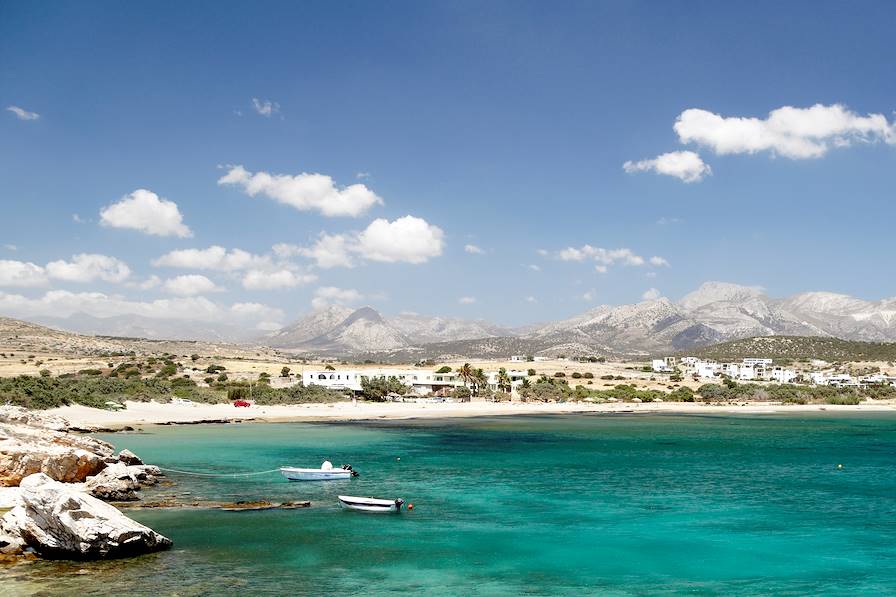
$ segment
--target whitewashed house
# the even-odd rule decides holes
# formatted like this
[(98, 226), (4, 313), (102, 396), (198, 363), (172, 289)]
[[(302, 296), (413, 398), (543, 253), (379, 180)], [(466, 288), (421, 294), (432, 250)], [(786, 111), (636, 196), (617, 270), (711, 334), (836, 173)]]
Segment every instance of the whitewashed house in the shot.
[(718, 363), (706, 361), (701, 361), (695, 364), (695, 374), (699, 377), (705, 379), (711, 379), (715, 377), (719, 367)]

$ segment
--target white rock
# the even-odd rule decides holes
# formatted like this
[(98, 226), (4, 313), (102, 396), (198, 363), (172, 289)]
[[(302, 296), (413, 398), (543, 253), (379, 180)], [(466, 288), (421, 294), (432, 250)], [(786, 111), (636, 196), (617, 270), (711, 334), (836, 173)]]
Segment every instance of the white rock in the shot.
[(138, 465), (142, 465), (145, 463), (137, 455), (126, 449), (120, 451), (118, 456), (118, 460), (129, 466)]
[(39, 473), (28, 477), (21, 482), (23, 504), (8, 512), (0, 521), (0, 536), (5, 536), (6, 546), (0, 549), (14, 550), (19, 537), (22, 544), (33, 549), (42, 557), (76, 559), (96, 559), (133, 555), (168, 548), (172, 543), (169, 539), (125, 516), (114, 507), (86, 494), (78, 492), (68, 485), (54, 481), (45, 474)]
[[(122, 461), (108, 466), (96, 475), (88, 478), (85, 484), (85, 490), (93, 496), (106, 501), (131, 501), (139, 499), (136, 493), (141, 485), (135, 474), (145, 474), (136, 467), (128, 467)], [(131, 472), (131, 468), (136, 469)]]

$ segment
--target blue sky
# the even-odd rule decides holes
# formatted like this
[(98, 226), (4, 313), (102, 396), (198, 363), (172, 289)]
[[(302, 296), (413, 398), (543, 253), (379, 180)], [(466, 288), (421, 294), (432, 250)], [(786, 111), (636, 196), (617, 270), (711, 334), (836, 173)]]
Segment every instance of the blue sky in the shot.
[[(193, 310), (217, 319), (239, 316), (268, 328), (330, 300), (372, 305), (388, 313), (410, 311), (521, 323), (560, 318), (602, 303), (636, 302), (646, 293), (678, 298), (708, 279), (763, 286), (773, 296), (823, 289), (873, 299), (896, 295), (890, 272), (896, 174), (896, 81), (891, 75), (893, 3), (755, 3), (721, 7), (715, 3), (569, 2), (557, 5), (518, 2), (158, 3), (147, 4), (2, 2), (0, 9), (0, 197), (3, 203), (0, 246), (0, 311), (17, 316), (74, 310), (185, 316)], [(164, 259), (169, 252), (216, 246), (252, 254), (246, 259), (218, 260), (210, 253)], [(348, 216), (328, 213), (333, 200), (346, 201)], [(128, 200), (104, 222), (100, 210)], [(238, 164), (233, 184), (218, 184)]]

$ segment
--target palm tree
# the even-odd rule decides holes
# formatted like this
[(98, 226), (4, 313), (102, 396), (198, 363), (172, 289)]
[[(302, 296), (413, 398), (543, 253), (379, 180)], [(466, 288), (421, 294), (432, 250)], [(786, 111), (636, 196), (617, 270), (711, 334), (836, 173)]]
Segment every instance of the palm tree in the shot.
[(474, 370), (472, 377), (473, 386), (473, 391), (474, 395), (478, 395), (480, 389), (488, 384), (488, 379), (482, 368)]
[(510, 378), (505, 368), (501, 367), (499, 370), (497, 380), (497, 386), (499, 391), (510, 393), (512, 388), (512, 383)]
[(464, 363), (464, 365), (458, 368), (457, 371), (463, 381), (465, 388), (468, 384), (472, 380), (474, 375), (474, 371), (472, 367), (469, 363)]

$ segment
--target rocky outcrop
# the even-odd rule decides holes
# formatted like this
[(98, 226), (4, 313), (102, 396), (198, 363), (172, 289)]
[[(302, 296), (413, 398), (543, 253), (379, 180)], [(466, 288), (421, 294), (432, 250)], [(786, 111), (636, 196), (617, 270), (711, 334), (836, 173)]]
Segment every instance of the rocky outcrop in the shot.
[(0, 521), (0, 549), (6, 553), (16, 553), (29, 547), (43, 558), (90, 559), (112, 558), (139, 554), (168, 548), (172, 543), (169, 539), (125, 516), (114, 507), (94, 497), (78, 491), (71, 486), (55, 481), (43, 473), (37, 473), (26, 478), (20, 483), (22, 504), (7, 513)]
[(82, 482), (89, 476), (94, 475), (106, 467), (106, 459), (114, 455), (114, 448), (109, 444), (97, 439), (30, 424), (4, 422), (0, 422), (0, 486), (16, 486), (27, 476), (40, 472), (55, 480), (65, 482)]
[(4, 423), (28, 426), (56, 431), (68, 431), (70, 428), (70, 424), (65, 418), (58, 416), (29, 410), (22, 407), (9, 405), (0, 406), (0, 423)]
[(97, 498), (107, 501), (132, 501), (140, 499), (136, 492), (140, 489), (141, 484), (137, 477), (137, 472), (129, 469), (139, 467), (129, 467), (122, 462), (118, 462), (108, 466), (96, 475), (88, 478), (84, 486), (85, 491)]
[(123, 463), (129, 466), (138, 465), (142, 465), (145, 463), (138, 456), (129, 450), (123, 448), (118, 455), (118, 460)]

